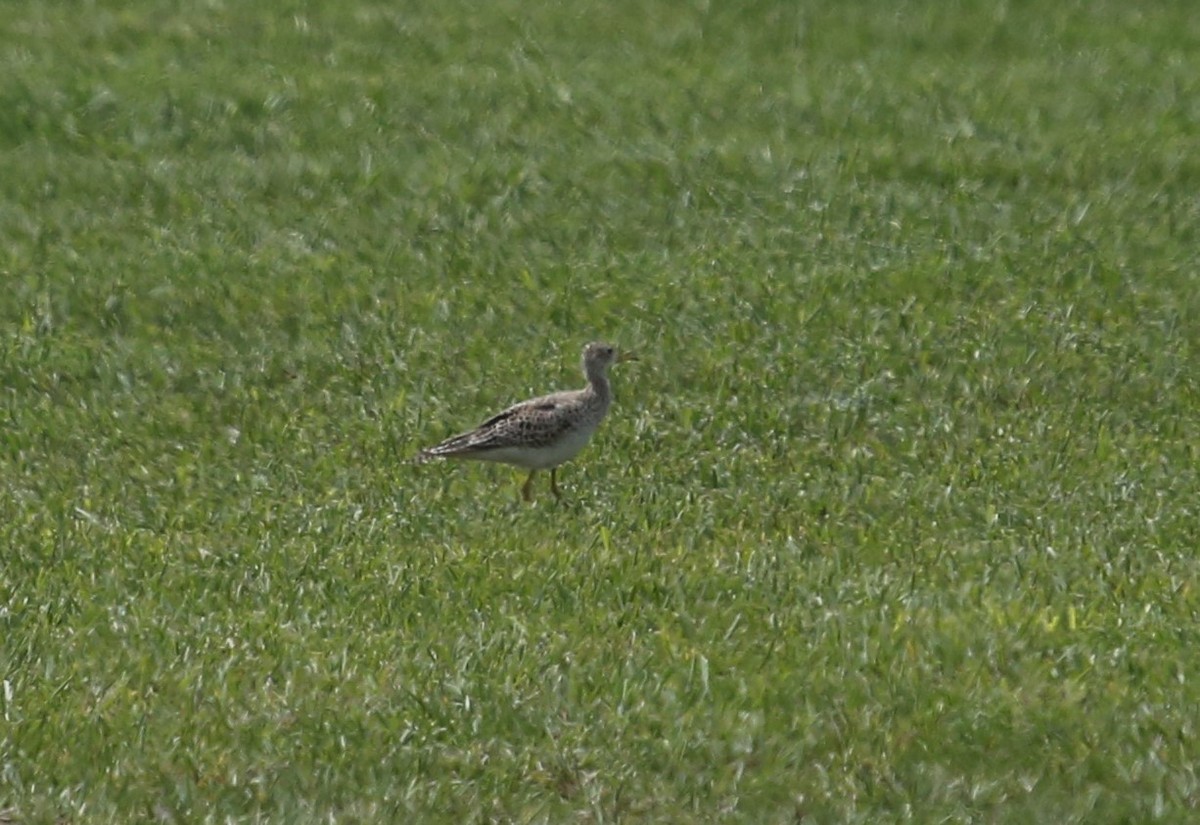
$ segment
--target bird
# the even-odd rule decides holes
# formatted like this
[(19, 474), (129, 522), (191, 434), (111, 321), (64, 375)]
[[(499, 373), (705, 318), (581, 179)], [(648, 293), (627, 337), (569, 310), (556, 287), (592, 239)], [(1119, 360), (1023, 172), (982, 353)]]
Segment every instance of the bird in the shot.
[(616, 363), (638, 360), (636, 355), (602, 342), (590, 342), (582, 350), (582, 368), (588, 384), (582, 389), (556, 392), (512, 405), (488, 419), (474, 429), (449, 438), (419, 452), (418, 461), (437, 459), (467, 459), (502, 463), (530, 470), (521, 490), (522, 499), (532, 501), (533, 481), (539, 471), (550, 470), (551, 493), (560, 501), (562, 497), (556, 479), (557, 468), (577, 455), (588, 443), (611, 406), (612, 394), (608, 376), (608, 369)]

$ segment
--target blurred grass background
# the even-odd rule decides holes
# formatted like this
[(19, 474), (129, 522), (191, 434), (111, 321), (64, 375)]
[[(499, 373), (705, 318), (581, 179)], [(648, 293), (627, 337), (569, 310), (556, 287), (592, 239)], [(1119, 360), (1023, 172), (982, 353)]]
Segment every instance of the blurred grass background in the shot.
[[(354, 2), (54, 3), (10, 2), (0, 23), (0, 415), (0, 805), (27, 822), (563, 822), (1189, 821), (1197, 806), (1197, 337), (1199, 23), (1189, 3), (864, 2), (375, 4)], [(519, 506), (513, 474), (499, 467), (411, 467), (411, 453), (526, 395), (576, 384), (579, 347), (594, 337), (639, 349), (644, 360), (615, 374), (618, 403), (592, 447), (562, 473), (568, 501)]]

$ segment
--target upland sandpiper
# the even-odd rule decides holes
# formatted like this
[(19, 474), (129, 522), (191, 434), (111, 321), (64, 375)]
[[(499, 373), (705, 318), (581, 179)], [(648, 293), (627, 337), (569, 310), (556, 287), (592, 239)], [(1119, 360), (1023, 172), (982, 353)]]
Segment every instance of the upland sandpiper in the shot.
[(588, 442), (609, 410), (612, 397), (607, 371), (615, 363), (637, 359), (605, 343), (592, 342), (583, 348), (583, 370), (588, 383), (583, 389), (558, 392), (515, 404), (492, 417), (475, 429), (450, 438), (421, 452), (418, 459), (445, 458), (483, 460), (513, 465), (531, 471), (521, 489), (523, 500), (531, 501), (533, 479), (539, 470), (550, 469), (551, 489), (556, 498), (562, 498), (556, 482), (556, 468), (577, 455)]

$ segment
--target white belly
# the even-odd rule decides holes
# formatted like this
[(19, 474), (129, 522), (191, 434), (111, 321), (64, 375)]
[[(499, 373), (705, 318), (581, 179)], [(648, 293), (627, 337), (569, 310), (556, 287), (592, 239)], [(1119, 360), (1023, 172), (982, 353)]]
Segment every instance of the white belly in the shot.
[(569, 460), (578, 454), (589, 441), (594, 431), (593, 429), (580, 428), (568, 432), (551, 445), (540, 447), (507, 447), (489, 450), (470, 457), (509, 464), (529, 469), (543, 470), (555, 467)]

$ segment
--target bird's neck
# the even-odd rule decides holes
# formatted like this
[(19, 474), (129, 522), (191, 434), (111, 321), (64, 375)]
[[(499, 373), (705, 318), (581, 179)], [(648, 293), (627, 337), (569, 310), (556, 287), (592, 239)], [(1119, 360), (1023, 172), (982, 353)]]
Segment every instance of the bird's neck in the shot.
[(604, 400), (608, 400), (611, 395), (611, 389), (607, 375), (600, 371), (594, 371), (587, 374), (588, 383), (585, 391), (598, 398)]

